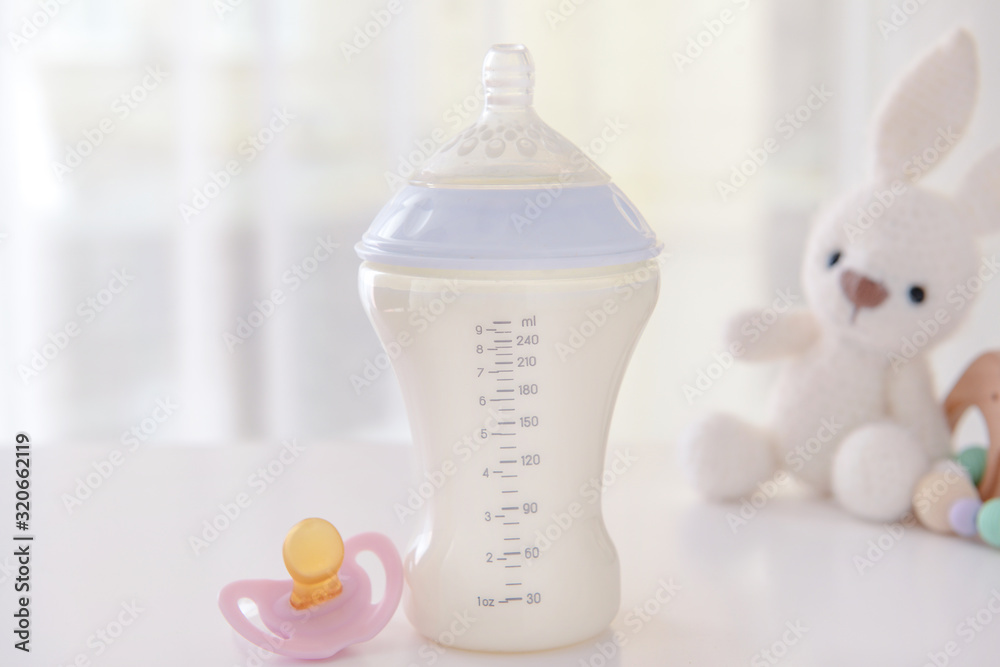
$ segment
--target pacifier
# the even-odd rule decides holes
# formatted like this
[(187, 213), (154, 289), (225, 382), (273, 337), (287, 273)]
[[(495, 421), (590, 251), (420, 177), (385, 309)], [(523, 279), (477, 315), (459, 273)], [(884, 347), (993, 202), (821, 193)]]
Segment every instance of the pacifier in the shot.
[[(399, 604), (403, 587), (403, 573), (400, 557), (392, 541), (382, 534), (371, 532), (356, 535), (345, 543), (334, 526), (323, 519), (309, 518), (298, 523), (288, 532), (283, 545), (283, 559), (291, 580), (243, 580), (230, 583), (221, 590), (218, 598), (220, 610), (229, 624), (248, 641), (273, 653), (295, 658), (318, 659), (331, 657), (348, 646), (371, 639), (389, 622)], [(381, 562), (386, 578), (385, 592), (380, 602), (372, 603), (370, 578), (356, 560), (359, 554), (366, 551), (373, 553)], [(240, 599), (248, 599), (256, 604), (261, 621), (269, 633), (252, 622), (239, 607)]]

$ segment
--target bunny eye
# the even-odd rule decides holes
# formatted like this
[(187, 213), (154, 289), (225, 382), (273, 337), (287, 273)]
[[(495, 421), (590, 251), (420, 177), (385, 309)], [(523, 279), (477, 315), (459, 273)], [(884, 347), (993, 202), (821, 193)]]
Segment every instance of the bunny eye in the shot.
[(836, 250), (830, 254), (827, 261), (827, 265), (831, 268), (837, 264), (841, 258), (842, 254), (840, 250)]
[(923, 302), (926, 296), (924, 288), (918, 285), (915, 285), (910, 287), (909, 293), (909, 297), (910, 301), (916, 304)]

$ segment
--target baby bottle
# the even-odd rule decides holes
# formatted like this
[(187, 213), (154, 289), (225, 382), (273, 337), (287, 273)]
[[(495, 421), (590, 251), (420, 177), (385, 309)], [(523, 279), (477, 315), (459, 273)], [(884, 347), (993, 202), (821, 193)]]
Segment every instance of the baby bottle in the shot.
[(619, 560), (602, 519), (600, 493), (609, 425), (622, 375), (658, 296), (660, 243), (637, 209), (600, 168), (538, 117), (532, 107), (534, 71), (531, 56), (522, 45), (496, 45), (487, 53), (483, 68), (485, 106), (478, 120), (443, 147), (380, 212), (359, 244), (361, 297), (400, 383), (426, 489), (431, 489), (403, 564), (407, 583), (404, 604), (409, 619), (422, 635), (449, 646), (486, 651), (529, 651), (565, 646), (600, 634), (617, 614), (620, 600)]

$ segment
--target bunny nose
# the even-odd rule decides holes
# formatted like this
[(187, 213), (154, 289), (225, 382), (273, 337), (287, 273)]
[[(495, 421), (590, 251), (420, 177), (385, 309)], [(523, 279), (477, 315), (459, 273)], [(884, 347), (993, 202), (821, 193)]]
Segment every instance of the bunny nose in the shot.
[(881, 304), (888, 296), (888, 292), (883, 285), (861, 274), (847, 269), (841, 274), (840, 283), (843, 292), (855, 307), (855, 316), (860, 308), (874, 308)]

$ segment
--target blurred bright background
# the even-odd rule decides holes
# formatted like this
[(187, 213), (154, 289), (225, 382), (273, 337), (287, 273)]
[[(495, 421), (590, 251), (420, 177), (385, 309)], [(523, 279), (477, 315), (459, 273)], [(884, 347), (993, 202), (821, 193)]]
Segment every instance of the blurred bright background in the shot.
[[(705, 2), (580, 0), (368, 0), (348, 3), (319, 0), (0, 0), (0, 356), (0, 424), (6, 434), (27, 430), (38, 443), (114, 442), (136, 426), (150, 442), (208, 444), (300, 437), (405, 443), (409, 439), (398, 386), (389, 372), (358, 392), (350, 380), (382, 351), (357, 299), (355, 242), (392, 192), (393, 178), (420, 160), (433, 135), (451, 137), (478, 113), (481, 59), (492, 42), (524, 42), (536, 59), (536, 109), (549, 124), (589, 152), (645, 214), (667, 246), (661, 300), (631, 363), (619, 399), (611, 438), (667, 441), (700, 410), (723, 407), (751, 416), (759, 414), (774, 368), (737, 365), (693, 402), (683, 392), (721, 349), (720, 325), (735, 309), (771, 303), (777, 289), (797, 291), (799, 254), (811, 218), (823, 202), (865, 177), (868, 121), (884, 90), (909, 62), (957, 25), (968, 25), (979, 38), (983, 91), (968, 136), (927, 182), (949, 190), (980, 153), (1000, 142), (1000, 4), (990, 0), (714, 0)], [(979, 351), (1000, 346), (1000, 284), (989, 284), (963, 330), (934, 353), (941, 392)], [(716, 185), (768, 137), (779, 137), (780, 148), (743, 187), (723, 200)], [(792, 136), (778, 135), (775, 123), (804, 103), (813, 87), (833, 94)], [(237, 324), (277, 288), (287, 297), (248, 339), (237, 338)], [(340, 245), (326, 261), (307, 262), (319, 240)], [(1000, 250), (995, 238), (983, 252)]]

